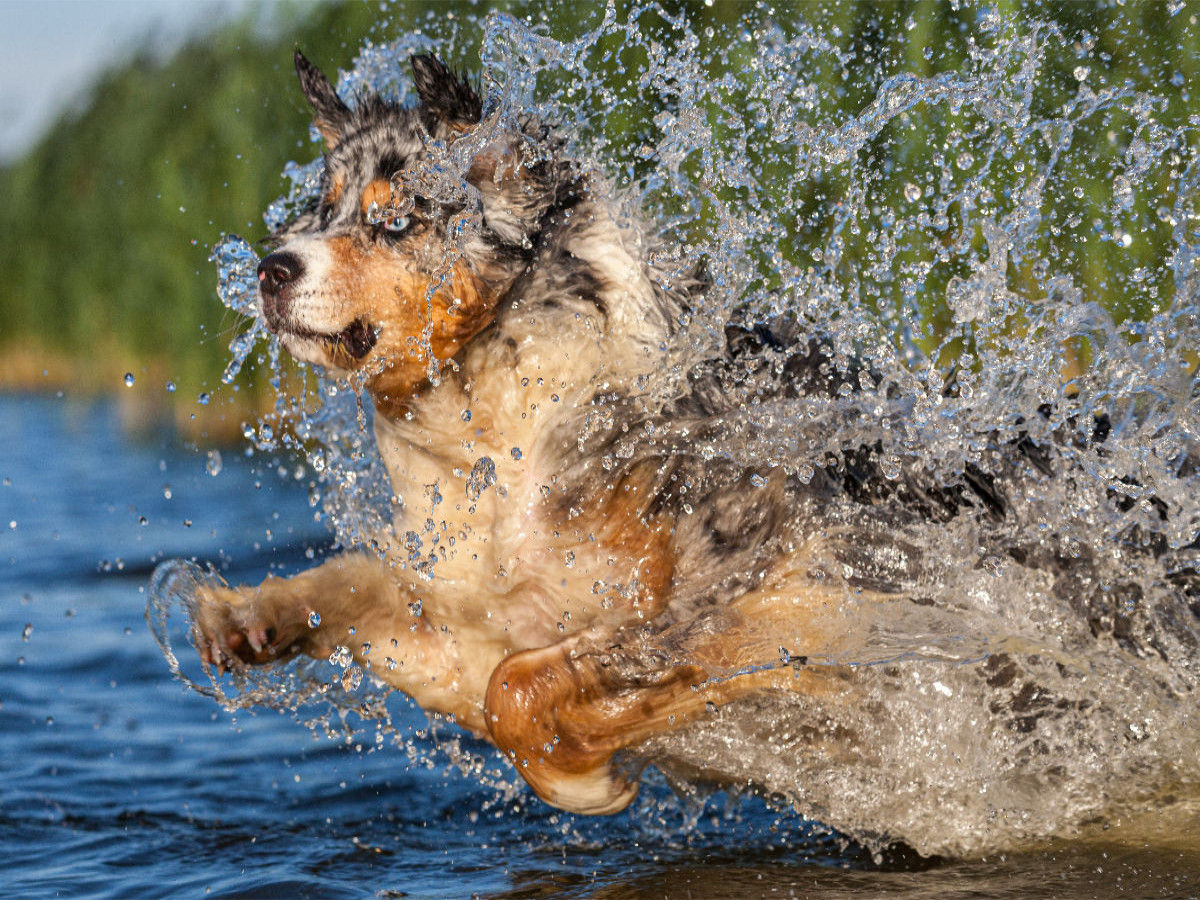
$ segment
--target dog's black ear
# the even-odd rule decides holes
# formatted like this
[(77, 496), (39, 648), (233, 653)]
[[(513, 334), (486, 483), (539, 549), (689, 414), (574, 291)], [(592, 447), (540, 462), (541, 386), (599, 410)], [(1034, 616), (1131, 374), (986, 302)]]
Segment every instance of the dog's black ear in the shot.
[(337, 145), (343, 136), (345, 128), (352, 116), (351, 110), (342, 102), (328, 78), (297, 49), (294, 56), (295, 67), (304, 93), (314, 110), (314, 122), (322, 136), (331, 148)]
[(482, 100), (464, 76), (460, 78), (440, 60), (431, 54), (411, 56), (415, 87), (421, 101), (426, 125), (432, 133), (440, 123), (454, 129), (461, 129), (478, 123), (482, 115)]

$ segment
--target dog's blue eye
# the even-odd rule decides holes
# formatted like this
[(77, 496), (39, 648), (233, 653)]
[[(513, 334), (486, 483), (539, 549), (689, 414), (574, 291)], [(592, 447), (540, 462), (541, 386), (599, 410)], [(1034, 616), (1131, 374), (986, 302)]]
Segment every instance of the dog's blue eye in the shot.
[(371, 226), (381, 226), (387, 231), (394, 234), (399, 234), (408, 228), (411, 219), (407, 216), (398, 214), (393, 209), (381, 208), (377, 202), (371, 201), (365, 212), (366, 223)]

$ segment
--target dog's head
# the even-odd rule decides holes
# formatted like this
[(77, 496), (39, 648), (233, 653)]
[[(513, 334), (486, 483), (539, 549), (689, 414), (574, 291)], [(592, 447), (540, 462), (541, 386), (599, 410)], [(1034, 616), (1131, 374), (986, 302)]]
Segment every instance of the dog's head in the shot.
[[(329, 80), (298, 51), (294, 60), (303, 90), (313, 109), (315, 123), (327, 146), (318, 202), (272, 236), (278, 246), (258, 267), (261, 316), (293, 357), (342, 372), (361, 371), (377, 401), (401, 405), (427, 380), (432, 356), (443, 362), (494, 321), (496, 308), (530, 261), (537, 234), (566, 177), (537, 128), (480, 131), (482, 102), (472, 86), (433, 56), (414, 56), (411, 61), (419, 106), (403, 107), (367, 94), (351, 108), (340, 99)], [(447, 169), (446, 159), (457, 159), (459, 170), (448, 172), (450, 190), (422, 192), (432, 174)]]

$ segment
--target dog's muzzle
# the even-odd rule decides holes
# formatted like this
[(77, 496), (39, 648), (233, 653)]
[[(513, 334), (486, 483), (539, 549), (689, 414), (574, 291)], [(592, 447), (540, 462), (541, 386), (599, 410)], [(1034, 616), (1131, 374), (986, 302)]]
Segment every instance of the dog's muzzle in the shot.
[(275, 334), (283, 333), (301, 338), (320, 341), (339, 349), (353, 359), (360, 360), (368, 355), (378, 340), (380, 330), (365, 319), (355, 319), (347, 327), (336, 333), (313, 332), (302, 327), (292, 318), (293, 288), (304, 276), (304, 263), (298, 255), (285, 251), (268, 254), (257, 267), (262, 317), (269, 331)]

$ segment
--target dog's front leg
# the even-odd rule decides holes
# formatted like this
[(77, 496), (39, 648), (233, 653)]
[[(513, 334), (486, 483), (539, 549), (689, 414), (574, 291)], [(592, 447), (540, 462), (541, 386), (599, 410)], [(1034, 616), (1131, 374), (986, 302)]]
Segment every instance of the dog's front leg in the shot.
[(484, 735), (483, 699), (489, 676), (509, 650), (503, 630), (472, 627), (426, 602), (423, 613), (410, 580), (386, 562), (367, 553), (348, 553), (290, 578), (269, 578), (259, 585), (234, 588), (210, 582), (199, 582), (191, 595), (193, 638), (202, 659), (220, 671), (239, 664), (261, 665), (282, 661), (299, 654), (328, 659), (340, 646), (375, 677), (409, 695), (425, 709), (453, 716), (460, 725)]
[(381, 609), (393, 609), (397, 604), (398, 588), (387, 566), (376, 558), (352, 553), (333, 558), (319, 566), (289, 578), (269, 577), (257, 586), (228, 587), (222, 584), (206, 583), (198, 585), (192, 601), (194, 637), (201, 658), (220, 672), (236, 661), (259, 665), (285, 660), (299, 653), (317, 657), (329, 654), (337, 644), (343, 643), (357, 613), (372, 617)]

